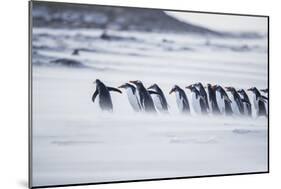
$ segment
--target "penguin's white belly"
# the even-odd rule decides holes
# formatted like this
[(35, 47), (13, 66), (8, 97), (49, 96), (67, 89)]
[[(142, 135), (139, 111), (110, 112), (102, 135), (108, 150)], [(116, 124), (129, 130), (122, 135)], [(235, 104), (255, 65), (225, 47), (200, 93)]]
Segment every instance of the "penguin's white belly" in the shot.
[(264, 103), (265, 105), (266, 114), (268, 115), (268, 101), (267, 101)]
[(154, 94), (152, 95), (151, 95), (153, 99), (154, 104), (159, 111), (164, 111), (163, 106), (162, 108), (161, 100), (159, 96), (159, 95)]
[(236, 115), (240, 115), (240, 112), (237, 104), (235, 100), (234, 99), (233, 95), (229, 95), (230, 97), (231, 103), (231, 107), (233, 111), (234, 114)]
[(211, 102), (210, 98), (209, 93), (208, 91), (207, 96), (209, 108), (209, 111), (212, 112), (213, 112), (212, 100)]
[(179, 94), (180, 93), (176, 92), (176, 99), (178, 107), (181, 113), (182, 112), (183, 112), (184, 107), (183, 109), (184, 106), (183, 101), (183, 99), (181, 99)]
[(244, 113), (245, 115), (249, 115), (249, 111), (246, 103), (243, 103)]
[(223, 98), (221, 98), (221, 94), (220, 93), (216, 91), (216, 98), (218, 106), (219, 109), (221, 113), (225, 113), (225, 103)]
[(139, 104), (137, 96), (133, 94), (132, 90), (131, 89), (127, 89), (127, 93), (129, 101), (131, 105), (135, 111), (139, 111), (141, 110)]
[(256, 117), (258, 116), (259, 107), (258, 104), (258, 100), (256, 100), (256, 96), (254, 93), (253, 98), (253, 103), (251, 103), (255, 105), (254, 106), (252, 109), (253, 116)]
[(207, 102), (209, 106), (209, 112), (213, 112), (213, 108), (212, 103), (210, 99), (209, 91), (208, 90), (207, 95), (208, 102)]
[(194, 110), (195, 113), (197, 114), (201, 114), (201, 111), (200, 100), (196, 98), (196, 96), (193, 92), (192, 97), (192, 106)]
[(136, 89), (135, 95), (136, 93), (137, 101), (138, 101), (140, 106), (143, 111), (144, 108), (144, 104), (142, 104), (140, 97), (140, 95), (138, 89)]

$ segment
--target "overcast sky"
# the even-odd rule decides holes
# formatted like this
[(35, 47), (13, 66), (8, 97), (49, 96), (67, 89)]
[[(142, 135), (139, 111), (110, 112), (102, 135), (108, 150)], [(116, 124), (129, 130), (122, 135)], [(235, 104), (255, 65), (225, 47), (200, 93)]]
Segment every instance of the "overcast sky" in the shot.
[(238, 16), (227, 15), (211, 14), (196, 13), (180, 12), (176, 12), (166, 11), (166, 13), (175, 17), (180, 20), (199, 25), (207, 27), (210, 29), (224, 31), (248, 32), (246, 31), (256, 32), (267, 33), (267, 19), (264, 17), (260, 17)]

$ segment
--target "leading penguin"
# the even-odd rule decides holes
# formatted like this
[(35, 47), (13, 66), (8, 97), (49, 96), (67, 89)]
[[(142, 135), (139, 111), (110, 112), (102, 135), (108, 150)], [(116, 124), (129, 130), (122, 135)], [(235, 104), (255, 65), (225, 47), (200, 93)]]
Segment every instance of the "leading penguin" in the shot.
[(119, 89), (111, 87), (108, 87), (98, 79), (95, 80), (96, 88), (96, 89), (92, 97), (92, 100), (94, 103), (97, 96), (98, 94), (99, 96), (99, 105), (102, 110), (108, 111), (112, 112), (113, 110), (113, 106), (111, 97), (110, 92), (110, 91), (119, 92), (117, 93), (122, 93)]
[(135, 84), (138, 90), (139, 100), (140, 104), (142, 108), (145, 112), (152, 112), (150, 113), (156, 112), (155, 106), (151, 96), (150, 95), (150, 94), (146, 89), (142, 83), (141, 81), (137, 80), (135, 81), (131, 81), (129, 82)]
[[(168, 104), (164, 94), (160, 87), (156, 84), (154, 84), (147, 88), (149, 89), (152, 89), (158, 94), (152, 95), (154, 102), (155, 105), (157, 109), (158, 110), (163, 113), (168, 113)], [(151, 93), (152, 93), (152, 91), (148, 91)]]

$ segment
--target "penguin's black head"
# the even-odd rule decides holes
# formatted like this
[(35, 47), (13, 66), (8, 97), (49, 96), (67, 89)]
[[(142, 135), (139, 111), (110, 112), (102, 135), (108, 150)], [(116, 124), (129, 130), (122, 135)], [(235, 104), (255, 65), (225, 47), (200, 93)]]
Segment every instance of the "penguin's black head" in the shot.
[(200, 82), (198, 82), (194, 84), (196, 85), (194, 86), (199, 87), (203, 87), (202, 83)]
[(243, 94), (246, 92), (242, 89), (240, 89), (236, 91), (239, 92), (237, 93)]
[(132, 83), (136, 85), (142, 85), (142, 82), (139, 80), (133, 80), (135, 81), (130, 81), (130, 83)]
[(190, 84), (192, 85), (190, 85), (184, 88), (186, 88), (192, 90), (194, 86), (195, 85)]
[(126, 83), (122, 85), (117, 88), (124, 88), (125, 89), (131, 86), (129, 83)]
[(256, 87), (252, 87), (252, 88), (247, 89), (247, 91), (251, 91), (255, 93), (258, 91)]
[(150, 89), (155, 89), (156, 90), (158, 86), (156, 85), (158, 84), (154, 84), (149, 87), (147, 88)]
[(97, 85), (103, 83), (98, 79), (96, 79), (94, 83), (97, 84)]
[(171, 94), (179, 89), (179, 86), (175, 85), (170, 91), (169, 94)]
[(226, 89), (226, 91), (234, 92), (235, 90), (235, 88), (233, 87), (225, 87)]

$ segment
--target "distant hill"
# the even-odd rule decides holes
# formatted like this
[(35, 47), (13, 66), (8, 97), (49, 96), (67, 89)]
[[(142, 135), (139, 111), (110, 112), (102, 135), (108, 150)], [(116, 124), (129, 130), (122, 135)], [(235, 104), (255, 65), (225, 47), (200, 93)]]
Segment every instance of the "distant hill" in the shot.
[(87, 5), (47, 2), (33, 1), (33, 27), (40, 27), (63, 28), (97, 28), (104, 29), (127, 30), (147, 31), (166, 32), (185, 33), (185, 32), (198, 34), (201, 35), (208, 35), (222, 37), (245, 38), (257, 38), (266, 37), (254, 32), (246, 33), (239, 33), (221, 32), (209, 29), (204, 27), (189, 23), (183, 22), (165, 13), (164, 11), (155, 9), (131, 8), (107, 6), (95, 5)]
[(33, 26), (38, 27), (67, 28), (98, 28), (105, 29), (128, 30), (150, 31), (165, 32), (190, 32), (200, 34), (204, 34), (220, 36), (225, 34), (206, 28), (180, 21), (168, 15), (162, 10), (149, 9), (116, 7), (94, 5), (80, 5), (56, 3), (38, 2), (34, 1), (33, 4)]

